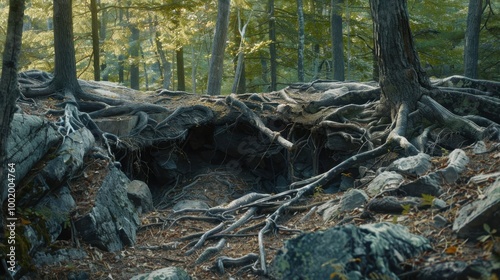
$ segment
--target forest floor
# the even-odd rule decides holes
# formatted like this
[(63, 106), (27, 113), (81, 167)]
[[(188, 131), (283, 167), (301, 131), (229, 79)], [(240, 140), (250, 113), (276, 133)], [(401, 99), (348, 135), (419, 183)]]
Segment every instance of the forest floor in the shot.
[[(444, 194), (440, 197), (451, 206), (442, 212), (433, 208), (423, 209), (412, 209), (407, 213), (398, 215), (384, 214), (374, 214), (371, 219), (359, 218), (364, 209), (357, 209), (325, 222), (315, 213), (304, 221), (300, 221), (313, 206), (342, 196), (342, 192), (330, 194), (319, 191), (308, 197), (280, 217), (279, 224), (304, 233), (323, 230), (339, 224), (352, 223), (359, 225), (367, 223), (386, 222), (396, 223), (406, 226), (411, 232), (429, 238), (434, 249), (416, 258), (407, 260), (404, 265), (407, 270), (417, 270), (424, 267), (428, 264), (456, 260), (470, 261), (490, 258), (494, 245), (491, 238), (483, 242), (459, 239), (451, 228), (458, 210), (465, 204), (483, 198), (482, 189), (489, 186), (491, 182), (476, 184), (468, 182), (472, 176), (500, 171), (500, 149), (494, 149), (489, 153), (474, 155), (471, 147), (464, 147), (470, 161), (465, 172), (462, 173), (456, 183), (443, 186)], [(194, 279), (267, 279), (248, 271), (241, 271), (237, 268), (227, 269), (225, 275), (220, 275), (212, 269), (215, 257), (202, 264), (193, 265), (203, 248), (189, 256), (184, 255), (196, 239), (182, 240), (192, 234), (205, 232), (218, 224), (189, 219), (172, 222), (180, 215), (174, 215), (171, 207), (141, 215), (142, 224), (138, 231), (136, 245), (117, 252), (109, 253), (81, 242), (80, 246), (87, 252), (86, 259), (39, 268), (39, 279), (67, 279), (67, 275), (72, 271), (85, 271), (90, 275), (90, 279), (128, 279), (139, 274), (171, 266), (183, 267)], [(221, 171), (218, 166), (208, 166), (205, 170), (187, 178), (172, 191), (172, 196), (181, 195), (185, 198), (203, 196), (214, 206), (219, 205), (221, 201), (228, 201), (252, 190), (252, 184), (237, 174), (226, 170)], [(107, 162), (89, 158), (85, 170), (85, 178), (70, 186), (79, 207), (84, 208), (89, 205), (88, 194), (94, 192), (96, 186), (93, 182), (97, 181), (107, 173)], [(260, 218), (245, 226), (257, 226), (242, 236), (227, 237), (227, 243), (220, 255), (236, 257), (259, 252), (257, 234), (262, 227)], [(267, 234), (264, 240), (269, 263), (285, 241), (300, 233), (281, 232)], [(433, 168), (429, 172), (446, 166), (447, 156), (432, 157)], [(444, 216), (449, 222), (445, 227), (436, 227), (433, 220), (436, 215)], [(70, 240), (57, 240), (53, 247), (74, 247)], [(48, 99), (45, 105), (31, 111), (33, 112), (53, 107)], [(218, 240), (208, 240), (203, 247), (214, 246)], [(487, 143), (488, 148), (495, 144)], [(190, 185), (188, 189), (181, 188)], [(171, 106), (178, 106), (174, 102)]]

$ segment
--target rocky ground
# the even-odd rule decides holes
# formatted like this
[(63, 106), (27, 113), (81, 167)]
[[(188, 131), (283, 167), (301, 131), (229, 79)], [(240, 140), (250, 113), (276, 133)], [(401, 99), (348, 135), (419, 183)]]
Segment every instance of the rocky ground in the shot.
[[(311, 208), (333, 199), (340, 198), (344, 192), (328, 194), (320, 190), (309, 196), (282, 217), (281, 224), (298, 232), (280, 232), (266, 236), (267, 256), (269, 262), (286, 239), (292, 238), (301, 232), (311, 232), (323, 230), (336, 225), (350, 223), (360, 225), (365, 223), (386, 222), (401, 224), (409, 228), (412, 233), (424, 236), (431, 240), (433, 249), (416, 258), (407, 260), (404, 264), (409, 271), (418, 270), (435, 263), (460, 260), (470, 262), (480, 259), (491, 259), (494, 254), (500, 255), (499, 244), (494, 242), (494, 236), (483, 240), (466, 240), (458, 238), (451, 228), (456, 215), (461, 206), (469, 202), (482, 199), (482, 189), (492, 181), (472, 183), (468, 180), (475, 175), (492, 173), (500, 171), (500, 149), (493, 150), (489, 153), (474, 155), (471, 148), (465, 148), (471, 162), (455, 184), (446, 185), (442, 198), (450, 206), (443, 210), (438, 210), (434, 208), (418, 209), (413, 208), (402, 214), (375, 214), (369, 218), (362, 217), (363, 207), (354, 209), (326, 222), (316, 213), (302, 221)], [(88, 255), (82, 260), (63, 262), (59, 264), (41, 268), (39, 276), (43, 279), (64, 279), (73, 271), (85, 271), (90, 275), (90, 279), (129, 279), (135, 275), (169, 266), (183, 267), (195, 279), (266, 279), (247, 271), (242, 271), (238, 268), (227, 269), (224, 275), (217, 273), (213, 267), (216, 256), (199, 265), (193, 265), (202, 250), (190, 256), (184, 256), (194, 239), (183, 240), (193, 234), (205, 232), (217, 224), (193, 219), (176, 220), (171, 207), (145, 214), (141, 217), (142, 225), (139, 230), (136, 245), (119, 252), (109, 253), (81, 243)], [(219, 170), (215, 167), (192, 179), (190, 186), (186, 191), (179, 187), (172, 192), (173, 197), (196, 198), (202, 196), (215, 206), (243, 193), (251, 191), (251, 183), (228, 172)], [(221, 254), (236, 257), (258, 252), (257, 233), (263, 223), (259, 221), (248, 223), (248, 226), (261, 224), (241, 236), (227, 237), (227, 243)], [(93, 176), (101, 176), (107, 169), (97, 162), (89, 163), (87, 171), (90, 178), (75, 186), (74, 192), (92, 189)], [(433, 169), (446, 165), (447, 156), (432, 158)], [(54, 246), (67, 247), (73, 246), (69, 240), (56, 241)], [(214, 246), (218, 240), (209, 240), (206, 246)], [(85, 206), (85, 197), (81, 197), (80, 208)], [(444, 218), (444, 222), (435, 217), (439, 215)], [(485, 230), (484, 235), (489, 235)]]
[[(181, 201), (201, 201), (209, 207), (224, 205), (245, 194), (252, 192), (274, 192), (286, 190), (288, 186), (271, 189), (267, 185), (281, 181), (268, 175), (266, 171), (283, 177), (282, 173), (266, 170), (274, 167), (265, 155), (281, 156), (269, 145), (264, 147), (257, 156), (243, 158), (244, 164), (239, 165), (225, 159), (207, 162), (205, 151), (199, 148), (207, 145), (203, 129), (195, 129), (187, 140), (175, 146), (178, 150), (175, 171), (183, 176), (157, 176), (153, 179), (140, 174), (157, 174), (146, 170), (155, 168), (144, 157), (136, 156), (143, 161), (123, 161), (131, 165), (123, 167), (145, 182), (149, 179), (155, 210), (140, 215), (141, 224), (138, 228), (136, 243), (116, 252), (107, 252), (85, 243), (67, 227), (49, 247), (53, 250), (76, 247), (83, 249), (86, 255), (78, 259), (61, 261), (55, 264), (38, 267), (31, 274), (31, 279), (129, 279), (139, 274), (171, 266), (182, 268), (195, 279), (266, 279), (250, 270), (239, 267), (225, 269), (222, 274), (213, 263), (219, 256), (238, 257), (259, 252), (258, 232), (264, 225), (264, 217), (275, 211), (278, 205), (268, 205), (259, 209), (252, 219), (240, 228), (225, 234), (226, 243), (220, 253), (203, 261), (198, 259), (205, 248), (216, 245), (221, 237), (207, 240), (203, 247), (192, 254), (186, 255), (201, 235), (219, 224), (220, 220), (212, 219), (200, 212), (176, 212)], [(458, 238), (452, 227), (461, 208), (472, 202), (486, 200), (484, 190), (493, 183), (500, 174), (480, 180), (469, 180), (479, 174), (492, 174), (500, 171), (500, 147), (497, 142), (487, 142), (480, 153), (477, 145), (467, 144), (462, 147), (469, 160), (464, 170), (451, 182), (441, 184), (439, 195), (417, 196), (418, 203), (414, 204), (410, 198), (406, 204), (405, 195), (398, 195), (402, 200), (400, 211), (373, 211), (369, 202), (375, 198), (396, 195), (390, 191), (383, 191), (344, 211), (336, 211), (325, 219), (324, 205), (338, 205), (349, 190), (343, 188), (345, 182), (356, 190), (367, 192), (378, 170), (391, 164), (400, 155), (390, 151), (385, 155), (367, 163), (365, 167), (374, 173), (350, 169), (329, 185), (316, 188), (287, 209), (278, 221), (281, 228), (264, 236), (266, 259), (270, 263), (285, 241), (304, 233), (322, 231), (334, 226), (350, 224), (358, 225), (385, 222), (403, 225), (413, 233), (428, 238), (433, 248), (416, 257), (404, 261), (401, 265), (405, 272), (399, 275), (401, 279), (411, 279), (424, 268), (439, 263), (462, 261), (469, 263), (500, 257), (500, 244), (495, 232), (487, 222), (480, 237), (466, 239)], [(193, 106), (198, 103), (209, 104), (220, 119), (235, 116), (223, 111), (227, 106), (219, 103), (225, 98), (200, 97), (192, 94), (170, 92), (165, 95), (154, 93), (139, 93), (123, 87), (102, 83), (97, 87), (91, 83), (86, 89), (102, 96), (155, 103), (173, 110), (181, 106)], [(76, 204), (71, 217), (76, 218), (88, 212), (95, 204), (95, 197), (101, 182), (109, 172), (109, 159), (85, 156), (82, 170), (67, 183)], [(312, 168), (305, 163), (314, 162), (328, 166), (345, 158), (344, 154), (330, 152), (324, 157), (314, 148), (309, 147), (296, 158), (318, 157), (319, 161), (309, 160), (296, 160), (298, 164), (304, 165), (295, 175), (305, 178), (310, 170), (321, 170), (321, 166)], [(430, 160), (430, 167), (417, 176), (409, 174), (403, 176), (400, 186), (449, 166), (451, 150), (441, 149), (438, 144)], [(58, 110), (56, 105), (59, 101), (49, 98), (33, 102), (28, 101), (20, 105), (24, 113), (43, 116), (55, 121), (57, 117), (45, 114), (48, 109)], [(277, 106), (280, 113), (294, 113), (297, 123), (313, 126), (320, 115), (331, 112), (326, 110), (318, 113), (313, 110), (308, 114), (293, 112), (294, 108)], [(266, 99), (266, 105), (273, 106), (275, 93), (264, 96), (247, 94), (244, 100), (251, 101), (254, 97), (258, 103)], [(261, 117), (273, 120), (272, 114), (261, 109)], [(305, 97), (288, 93), (296, 100), (307, 101)], [(245, 208), (234, 213), (236, 219), (243, 216)], [(115, 129), (116, 120), (127, 120), (119, 115), (109, 129)], [(238, 128), (240, 133), (249, 128), (244, 126)], [(43, 168), (43, 163), (31, 172)], [(295, 139), (309, 143), (309, 139)], [(491, 226), (497, 225), (495, 220), (491, 220)], [(322, 94), (313, 91), (310, 96)], [(168, 180), (166, 184), (161, 184), (160, 180)], [(228, 145), (227, 156), (231, 152)]]

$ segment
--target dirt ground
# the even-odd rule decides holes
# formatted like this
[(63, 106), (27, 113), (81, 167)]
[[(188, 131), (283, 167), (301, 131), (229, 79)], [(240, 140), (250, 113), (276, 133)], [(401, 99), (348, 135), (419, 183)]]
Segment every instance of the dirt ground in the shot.
[[(413, 233), (428, 237), (434, 249), (416, 258), (407, 260), (403, 265), (408, 270), (416, 270), (430, 264), (454, 260), (472, 261), (478, 259), (489, 259), (492, 254), (500, 254), (492, 236), (484, 241), (459, 239), (451, 229), (455, 216), (462, 205), (483, 198), (482, 190), (493, 182), (486, 181), (479, 184), (468, 183), (472, 176), (500, 171), (500, 148), (486, 154), (473, 155), (470, 148), (464, 148), (471, 161), (456, 183), (444, 186), (445, 193), (440, 197), (451, 206), (442, 212), (432, 208), (421, 210), (412, 209), (408, 212), (400, 215), (376, 214), (370, 219), (362, 219), (360, 216), (364, 209), (356, 209), (337, 218), (326, 222), (318, 215), (314, 214), (304, 221), (300, 221), (313, 205), (340, 197), (343, 193), (327, 194), (319, 190), (305, 199), (280, 219), (279, 224), (304, 233), (322, 230), (343, 223), (362, 224), (380, 222), (392, 222), (404, 225)], [(80, 242), (81, 246), (89, 255), (82, 260), (43, 267), (38, 270), (40, 279), (67, 279), (67, 275), (72, 271), (85, 271), (90, 275), (90, 279), (128, 279), (139, 274), (170, 266), (182, 267), (195, 279), (266, 279), (247, 270), (236, 268), (227, 269), (225, 274), (221, 275), (212, 269), (215, 257), (199, 265), (193, 263), (205, 247), (214, 246), (218, 240), (208, 240), (203, 247), (190, 256), (184, 255), (198, 238), (183, 240), (188, 236), (198, 233), (202, 233), (216, 226), (219, 222), (214, 223), (192, 219), (176, 219), (183, 215), (174, 215), (171, 207), (142, 215), (142, 225), (138, 231), (136, 245), (114, 253), (105, 252)], [(229, 173), (214, 169), (206, 172), (181, 184), (190, 188), (178, 187), (171, 193), (172, 197), (183, 198), (202, 196), (214, 206), (228, 201), (250, 190), (248, 182)], [(262, 225), (263, 217), (249, 222), (244, 227), (256, 225), (255, 229), (247, 231), (243, 234), (226, 235), (227, 242), (220, 255), (238, 257), (250, 253), (259, 253), (257, 235)], [(270, 233), (265, 236), (267, 260), (270, 261), (286, 240), (300, 233), (289, 231), (275, 233)], [(86, 172), (92, 176), (101, 176), (105, 169), (103, 164), (93, 163)], [(80, 190), (92, 188), (90, 178), (72, 187), (75, 194)], [(446, 166), (447, 157), (433, 157), (433, 169)], [(445, 227), (435, 227), (433, 218), (437, 215), (445, 217), (449, 222)], [(55, 247), (71, 247), (70, 241), (56, 241)], [(200, 214), (191, 213), (186, 215), (196, 216)], [(85, 201), (78, 201), (80, 206)]]

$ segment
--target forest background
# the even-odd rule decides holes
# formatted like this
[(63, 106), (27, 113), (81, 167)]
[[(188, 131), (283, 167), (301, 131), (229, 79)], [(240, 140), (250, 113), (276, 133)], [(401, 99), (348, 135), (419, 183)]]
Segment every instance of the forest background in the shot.
[[(368, 1), (337, 0), (299, 0), (295, 1), (273, 0), (262, 1), (252, 0), (232, 0), (221, 93), (240, 92), (265, 92), (278, 89), (295, 82), (311, 81), (319, 79), (354, 80), (378, 80), (376, 62), (373, 52), (373, 36), (371, 15)], [(73, 15), (78, 78), (88, 80), (105, 80), (119, 83), (135, 89), (150, 90), (161, 88), (207, 94), (209, 65), (217, 14), (217, 1), (130, 0), (126, 1), (94, 0), (78, 1), (73, 2)], [(441, 77), (464, 73), (464, 50), (469, 0), (436, 1), (426, 0), (408, 0), (408, 6), (413, 34), (422, 65), (430, 77)], [(19, 65), (20, 71), (35, 69), (53, 72), (54, 64), (52, 1), (32, 0), (26, 2), (23, 36), (23, 46)], [(481, 21), (478, 67), (478, 79), (500, 80), (500, 0), (484, 0)], [(0, 43), (4, 45), (6, 32), (8, 9), (8, 4), (3, 1), (0, 5)], [(239, 54), (244, 57), (243, 70), (237, 86), (235, 86), (235, 71)], [(342, 41), (335, 43), (334, 28), (342, 31)]]

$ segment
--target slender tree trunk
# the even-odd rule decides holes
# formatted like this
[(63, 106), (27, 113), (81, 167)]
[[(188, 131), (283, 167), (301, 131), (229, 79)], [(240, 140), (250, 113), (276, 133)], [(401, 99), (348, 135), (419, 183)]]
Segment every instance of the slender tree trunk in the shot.
[(313, 69), (312, 69), (314, 74), (313, 75), (313, 80), (315, 80), (319, 79), (321, 67), (320, 54), (320, 45), (318, 44), (314, 44), (313, 48), (314, 58)]
[(244, 54), (243, 52), (239, 52), (237, 56), (237, 61), (235, 71), (235, 76), (232, 87), (232, 93), (241, 93), (243, 92), (238, 92), (238, 90), (240, 87), (241, 79), (243, 75), (244, 69)]
[(212, 47), (212, 54), (210, 60), (207, 91), (211, 95), (220, 95), (221, 91), (224, 61), (224, 57), (228, 27), (229, 22), (230, 6), (230, 0), (218, 0), (218, 10), (214, 40)]
[(191, 73), (192, 89), (192, 93), (196, 94), (197, 88), (197, 76), (196, 78), (197, 73), (198, 59), (196, 59), (200, 56), (196, 54), (196, 49), (195, 51), (194, 45), (191, 46), (192, 54), (192, 66)]
[[(5, 241), (4, 231), (5, 227), (3, 205), (3, 195), (6, 191), (8, 181), (7, 174), (8, 162), (6, 162), (7, 150), (6, 144), (10, 133), (10, 126), (15, 109), (15, 102), (19, 95), (19, 89), (17, 77), (18, 60), (21, 49), (23, 25), (23, 20), (25, 5), (25, 0), (9, 0), (9, 12), (6, 38), (3, 51), (2, 70), (0, 82), (0, 185), (0, 209), (2, 209), (2, 213), (0, 213), (0, 245), (8, 244)], [(13, 279), (11, 277), (6, 279)]]
[(130, 29), (131, 33), (130, 38), (129, 54), (131, 58), (130, 71), (130, 88), (138, 90), (140, 86), (139, 56), (140, 50), (140, 36), (139, 29), (134, 24), (130, 24)]
[(162, 44), (157, 35), (156, 42), (157, 51), (160, 58), (162, 70), (163, 78), (162, 86), (165, 90), (170, 88), (170, 81), (172, 73), (172, 63), (168, 61), (165, 51), (162, 46)]
[(464, 76), (471, 78), (478, 78), (478, 70), (479, 48), (479, 42), (480, 30), (482, 11), (482, 0), (470, 0), (468, 8), (467, 25), (466, 33), (465, 37), (464, 60)]
[(342, 8), (343, 0), (332, 0), (331, 3), (332, 8), (331, 15), (331, 33), (332, 45), (333, 67), (333, 79), (336, 80), (341, 81), (345, 80), (344, 60), (344, 56), (343, 35), (342, 29), (343, 24), (342, 19)]
[(268, 91), (270, 90), (269, 81), (269, 74), (268, 59), (262, 54), (260, 55), (261, 69), (262, 69), (261, 73), (261, 77), (263, 82), (266, 86), (267, 87), (261, 90), (263, 91)]
[(305, 35), (305, 25), (304, 20), (303, 1), (301, 0), (297, 0), (298, 22), (298, 63), (297, 67), (298, 75), (298, 81), (300, 82), (304, 82), (305, 78), (304, 67), (304, 57)]
[[(106, 9), (102, 9), (102, 3), (100, 3), (101, 9), (101, 14), (100, 29), (99, 33), (100, 37), (100, 42), (101, 46), (106, 38)], [(106, 56), (104, 55), (101, 63), (100, 70), (102, 76), (102, 80), (107, 81), (109, 80), (109, 70), (107, 69)], [(100, 49), (101, 54), (104, 54), (104, 49)]]
[(120, 84), (124, 84), (125, 82), (124, 66), (125, 62), (125, 57), (123, 54), (119, 54), (118, 57), (118, 80)]
[(99, 32), (98, 12), (97, 5), (97, 0), (90, 0), (91, 22), (92, 36), (93, 56), (94, 78), (95, 82), (100, 80), (100, 55)]
[(77, 76), (76, 67), (75, 52), (73, 36), (72, 5), (72, 0), (54, 0), (53, 10), (54, 24), (54, 38), (55, 60), (55, 64), (54, 77), (52, 83), (56, 90), (68, 90), (74, 93), (80, 92), (82, 91), (78, 83)]
[(139, 45), (141, 57), (143, 62), (144, 76), (145, 88), (148, 92), (149, 88), (149, 82), (148, 67), (145, 59), (144, 52), (142, 46)]
[(176, 50), (176, 56), (177, 76), (177, 82), (178, 80), (177, 89), (180, 91), (185, 91), (186, 87), (185, 86), (185, 80), (184, 61), (184, 56), (183, 47), (180, 47), (180, 48)]
[(430, 88), (430, 83), (425, 73), (421, 67), (418, 55), (415, 48), (410, 28), (406, 1), (396, 0), (370, 0), (374, 27), (375, 52), (378, 58), (381, 92), (381, 103), (389, 107), (391, 111), (391, 115), (394, 120), (403, 104), (410, 112), (416, 109), (417, 103), (422, 94), (421, 87)]
[(245, 55), (244, 51), (245, 49), (246, 33), (246, 29), (250, 20), (250, 16), (247, 21), (242, 25), (242, 20), (240, 16), (240, 12), (238, 9), (238, 17), (237, 15), (238, 27), (235, 33), (235, 38), (239, 38), (239, 46), (237, 50), (237, 56), (235, 70), (235, 76), (232, 88), (232, 93), (240, 94), (245, 92), (246, 83), (245, 76)]
[(269, 40), (271, 41), (269, 45), (270, 51), (270, 91), (277, 91), (277, 64), (276, 33), (276, 22), (275, 13), (274, 0), (269, 0), (268, 3), (269, 30)]

